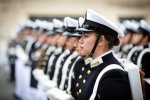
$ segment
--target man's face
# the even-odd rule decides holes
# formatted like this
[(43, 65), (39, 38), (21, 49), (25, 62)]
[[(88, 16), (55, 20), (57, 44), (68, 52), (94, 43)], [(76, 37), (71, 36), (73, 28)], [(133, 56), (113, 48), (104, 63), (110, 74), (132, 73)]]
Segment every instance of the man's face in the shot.
[(142, 40), (143, 36), (143, 34), (139, 33), (135, 33), (134, 35), (133, 33), (132, 42), (135, 46), (136, 45)]
[(50, 37), (49, 35), (46, 41), (46, 43), (50, 45), (53, 37), (52, 36), (51, 34)]
[(131, 42), (131, 40), (132, 34), (130, 33), (126, 33), (126, 35), (125, 36), (120, 38), (120, 45), (122, 46), (128, 44), (132, 43)]
[(80, 42), (80, 46), (82, 51), (81, 50), (82, 55), (86, 56), (90, 55), (91, 52), (94, 46), (96, 39), (96, 33), (94, 32), (86, 32), (82, 34), (82, 36), (79, 41)]
[(32, 33), (32, 29), (30, 28), (26, 28), (22, 30), (23, 35), (26, 35), (24, 36), (29, 35)]
[(54, 34), (52, 40), (51, 41), (51, 45), (56, 46), (56, 44), (59, 39), (61, 35), (62, 34)]
[(60, 37), (57, 41), (57, 46), (59, 47), (63, 47), (65, 45), (67, 38), (67, 36), (63, 35), (61, 36)]
[(31, 34), (31, 38), (32, 36), (36, 41), (40, 35), (37, 31), (37, 30), (34, 29)]
[(66, 49), (71, 49), (69, 50), (73, 49), (74, 46), (73, 45), (77, 39), (77, 37), (68, 37), (66, 43)]
[(75, 50), (78, 54), (78, 56), (82, 56), (81, 50), (82, 52), (82, 50), (80, 46), (81, 45), (79, 41), (80, 38), (78, 37), (74, 43), (73, 45), (75, 49)]
[(46, 32), (45, 34), (41, 34), (38, 39), (38, 41), (41, 41), (39, 42), (44, 43), (46, 41), (48, 34)]

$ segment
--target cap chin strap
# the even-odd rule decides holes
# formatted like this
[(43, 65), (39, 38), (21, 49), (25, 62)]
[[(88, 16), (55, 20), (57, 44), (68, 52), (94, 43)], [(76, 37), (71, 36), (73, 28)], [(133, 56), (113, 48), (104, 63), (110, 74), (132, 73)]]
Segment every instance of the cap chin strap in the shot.
[(93, 48), (89, 56), (92, 57), (95, 51), (99, 41), (99, 39), (101, 35), (99, 34), (97, 34), (97, 37)]

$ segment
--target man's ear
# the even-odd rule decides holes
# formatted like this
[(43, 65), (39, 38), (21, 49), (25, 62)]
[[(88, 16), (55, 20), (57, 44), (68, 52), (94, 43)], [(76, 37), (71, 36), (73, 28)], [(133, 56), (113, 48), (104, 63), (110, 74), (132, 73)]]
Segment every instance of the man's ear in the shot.
[(100, 46), (104, 44), (105, 40), (105, 39), (104, 35), (101, 35), (99, 39), (98, 45), (100, 45)]
[(149, 37), (147, 35), (146, 37), (145, 35), (145, 39), (147, 42)]

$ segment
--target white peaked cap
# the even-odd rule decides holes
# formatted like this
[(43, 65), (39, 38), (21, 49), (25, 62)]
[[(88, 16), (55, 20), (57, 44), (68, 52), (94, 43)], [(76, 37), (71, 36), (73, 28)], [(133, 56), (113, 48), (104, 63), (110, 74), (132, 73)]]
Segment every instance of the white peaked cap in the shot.
[(137, 30), (139, 26), (139, 24), (135, 22), (132, 21), (132, 22), (128, 20), (124, 21), (123, 22), (123, 23), (126, 28), (127, 29), (134, 30), (132, 31), (137, 32)]
[(63, 23), (64, 27), (67, 27), (67, 17), (65, 17)]
[(76, 27), (78, 25), (78, 21), (72, 18), (68, 17), (65, 18), (66, 20), (65, 19), (67, 27)]
[(41, 28), (46, 29), (48, 29), (48, 26), (47, 21), (44, 20), (43, 22), (42, 20), (40, 26), (41, 24)]
[(63, 22), (57, 19), (53, 19), (52, 21), (54, 28), (62, 28), (63, 26)]
[(64, 25), (66, 30), (63, 34), (63, 35), (76, 36), (80, 36), (82, 35), (78, 33), (80, 32), (76, 32), (76, 28), (78, 24), (78, 20), (68, 17), (65, 17), (64, 20)]
[(142, 20), (140, 22), (140, 27), (144, 29), (145, 30), (150, 33), (150, 26), (146, 21)]
[[(100, 15), (92, 10), (88, 9), (87, 12), (87, 19), (92, 20), (93, 20), (93, 21), (106, 26), (110, 28), (118, 33), (118, 36), (123, 37), (124, 35), (124, 33), (114, 24), (110, 21), (104, 17)], [(89, 12), (89, 13), (88, 14), (88, 12)]]
[(22, 23), (19, 25), (21, 29), (26, 28), (24, 27), (29, 27), (34, 28), (34, 22), (31, 21), (31, 20), (27, 20), (29, 21), (26, 21)]
[(35, 21), (35, 26), (37, 27), (41, 27), (42, 23), (42, 21), (38, 19)]
[[(96, 23), (95, 26), (94, 25), (93, 23), (93, 27), (97, 27), (105, 26), (106, 27), (116, 32), (116, 34), (117, 32), (119, 37), (123, 37), (124, 35), (124, 34), (117, 26), (107, 19), (100, 15), (94, 11), (90, 9), (89, 8), (86, 12), (84, 21), (83, 26), (85, 22), (88, 21)], [(79, 29), (81, 28), (77, 29), (77, 31), (81, 30)], [(82, 27), (81, 31), (84, 31), (83, 29)], [(88, 31), (87, 28), (85, 31)], [(89, 30), (90, 31), (93, 31), (91, 30), (93, 29)]]
[(41, 24), (41, 28), (49, 30), (53, 30), (53, 24), (50, 22), (44, 20), (43, 22), (42, 20), (40, 26)]
[(48, 30), (51, 30), (49, 31), (53, 30), (53, 24), (51, 22), (47, 22), (48, 28)]
[(78, 27), (81, 27), (82, 26), (84, 22), (84, 18), (83, 17), (79, 17), (78, 22)]
[(124, 24), (120, 23), (117, 24), (119, 25), (117, 25), (119, 29), (125, 33), (126, 33), (126, 26), (125, 28)]

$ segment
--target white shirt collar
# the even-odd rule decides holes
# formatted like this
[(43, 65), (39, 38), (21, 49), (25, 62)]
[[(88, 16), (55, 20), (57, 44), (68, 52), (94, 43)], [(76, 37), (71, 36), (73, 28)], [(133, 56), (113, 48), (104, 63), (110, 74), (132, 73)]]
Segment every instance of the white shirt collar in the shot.
[(140, 51), (145, 48), (142, 46), (137, 46), (137, 51)]
[(91, 68), (95, 68), (94, 67), (99, 65), (99, 64), (103, 63), (102, 57), (110, 53), (112, 53), (112, 50), (109, 51), (103, 54), (92, 60), (90, 64)]
[(56, 54), (54, 55), (57, 55), (61, 53), (63, 48), (62, 47), (58, 47), (54, 53)]
[(70, 54), (70, 50), (68, 49), (67, 48), (64, 52), (65, 56), (66, 55)]

